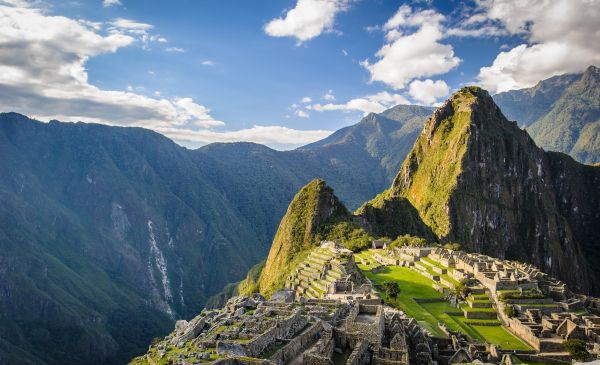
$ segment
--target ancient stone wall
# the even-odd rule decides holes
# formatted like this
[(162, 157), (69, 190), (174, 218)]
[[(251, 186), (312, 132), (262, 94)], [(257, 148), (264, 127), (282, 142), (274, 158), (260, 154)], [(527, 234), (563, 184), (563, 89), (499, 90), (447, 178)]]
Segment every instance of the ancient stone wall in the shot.
[(525, 341), (534, 348), (538, 351), (540, 351), (540, 340), (531, 329), (531, 328), (523, 324), (517, 319), (513, 318), (509, 318), (509, 322), (511, 330), (519, 337)]
[(370, 357), (368, 351), (368, 345), (365, 341), (360, 341), (354, 348), (347, 360), (346, 365), (366, 365), (370, 363)]
[(277, 324), (264, 333), (256, 337), (246, 344), (245, 346), (248, 356), (257, 356), (265, 350), (269, 346), (278, 339), (286, 338), (291, 333), (293, 333), (305, 327), (308, 321), (306, 316), (302, 316), (300, 311), (296, 310), (292, 315), (277, 322)]
[(318, 334), (320, 334), (323, 330), (323, 326), (321, 321), (319, 321), (291, 340), (281, 349), (280, 349), (269, 359), (278, 365), (282, 365), (288, 362), (295, 357), (313, 343), (317, 341)]

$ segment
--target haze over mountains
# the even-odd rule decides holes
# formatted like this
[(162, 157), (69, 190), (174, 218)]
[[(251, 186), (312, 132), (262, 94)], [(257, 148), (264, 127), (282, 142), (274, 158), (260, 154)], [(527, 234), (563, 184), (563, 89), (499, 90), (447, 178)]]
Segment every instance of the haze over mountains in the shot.
[[(0, 282), (4, 289), (0, 298), (0, 357), (10, 363), (55, 364), (66, 362), (75, 364), (123, 362), (146, 350), (150, 338), (170, 332), (174, 319), (191, 317), (226, 284), (242, 279), (250, 267), (265, 258), (278, 224), (295, 192), (314, 178), (323, 178), (351, 211), (389, 187), (434, 108), (400, 105), (380, 114), (369, 114), (357, 124), (338, 131), (328, 138), (292, 151), (281, 152), (252, 143), (214, 144), (195, 150), (184, 149), (166, 138), (148, 130), (79, 123), (40, 123), (15, 113), (0, 114), (0, 168), (0, 240), (2, 268)], [(466, 242), (470, 249), (526, 259), (539, 254), (541, 267), (562, 275), (570, 264), (581, 268), (580, 276), (565, 278), (579, 281), (582, 290), (596, 290), (591, 279), (598, 275), (588, 260), (595, 255), (593, 231), (596, 175), (563, 155), (541, 152), (519, 128), (502, 129), (504, 147), (496, 144), (499, 139), (479, 140), (481, 150), (469, 150), (470, 164), (452, 165), (460, 170), (445, 170), (433, 176), (446, 195), (411, 195), (415, 187), (397, 176), (390, 194), (403, 199), (381, 199), (361, 209), (373, 235), (395, 235), (406, 232)], [(583, 76), (563, 76), (544, 81), (533, 89), (500, 94), (494, 97), (509, 119), (523, 119), (532, 131), (555, 130), (550, 121), (579, 136), (568, 151), (584, 161), (597, 161), (597, 70), (590, 67)], [(404, 177), (418, 176), (420, 169), (411, 169), (428, 156), (425, 146), (401, 170)], [(459, 133), (445, 153), (462, 151), (471, 139)], [(477, 197), (450, 193), (455, 179), (465, 192), (485, 184)], [(513, 201), (503, 195), (532, 190), (542, 195), (541, 201), (530, 194), (525, 201)], [(507, 247), (498, 243), (508, 238), (532, 243)], [(483, 118), (501, 119), (496, 111), (482, 108)], [(507, 165), (517, 171), (510, 182), (504, 183)], [(526, 223), (519, 212), (526, 208), (536, 211)], [(535, 227), (551, 227), (552, 235), (537, 235)], [(485, 133), (497, 133), (497, 124), (482, 124)], [(506, 199), (506, 204), (492, 205), (496, 191)], [(435, 161), (430, 166), (449, 167), (446, 160)], [(572, 252), (562, 263), (556, 252)], [(476, 223), (458, 229), (456, 220)], [(448, 206), (453, 213), (444, 219), (443, 207)], [(480, 246), (495, 233), (493, 245)], [(517, 232), (520, 222), (529, 228)], [(544, 140), (549, 133), (535, 132)], [(552, 178), (542, 183), (539, 176)]]

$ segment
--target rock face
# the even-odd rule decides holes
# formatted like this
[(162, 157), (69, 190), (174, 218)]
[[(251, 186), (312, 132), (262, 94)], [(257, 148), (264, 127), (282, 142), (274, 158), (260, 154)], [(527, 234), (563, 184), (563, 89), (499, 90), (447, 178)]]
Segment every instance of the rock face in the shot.
[(317, 179), (312, 181), (301, 189), (291, 202), (286, 213), (281, 222), (272, 244), (265, 266), (262, 272), (258, 283), (260, 292), (269, 295), (274, 290), (283, 287), (285, 279), (291, 268), (296, 264), (318, 243), (315, 239), (318, 229), (330, 222), (349, 219), (350, 214), (344, 206), (333, 193), (332, 189), (326, 185), (323, 180)]
[(462, 243), (465, 250), (485, 253), (496, 257), (523, 260), (539, 266), (543, 271), (561, 278), (577, 291), (599, 293), (600, 287), (594, 279), (600, 278), (600, 231), (594, 228), (600, 224), (600, 168), (582, 165), (564, 154), (545, 152), (536, 146), (533, 140), (513, 122), (507, 120), (487, 92), (478, 88), (470, 87), (462, 89), (437, 110), (427, 123), (390, 188), (379, 199), (388, 200), (405, 198), (415, 207), (422, 220), (442, 242), (455, 241)]

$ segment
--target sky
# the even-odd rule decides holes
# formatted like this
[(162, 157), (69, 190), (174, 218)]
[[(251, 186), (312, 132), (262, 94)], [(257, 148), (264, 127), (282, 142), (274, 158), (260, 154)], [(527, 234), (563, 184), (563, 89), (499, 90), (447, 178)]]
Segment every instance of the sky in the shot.
[(493, 93), (534, 86), (538, 81), (558, 74), (582, 72), (588, 65), (600, 65), (600, 0), (475, 0), (471, 1), (317, 0), (177, 0), (163, 1), (141, 0), (0, 0), (0, 111), (22, 113), (39, 120), (81, 121), (152, 129), (191, 149), (213, 142), (251, 141), (279, 149), (291, 149), (323, 138), (338, 129), (358, 122), (361, 117), (371, 112), (377, 113), (398, 104), (438, 105), (454, 91), (465, 85), (478, 85)]

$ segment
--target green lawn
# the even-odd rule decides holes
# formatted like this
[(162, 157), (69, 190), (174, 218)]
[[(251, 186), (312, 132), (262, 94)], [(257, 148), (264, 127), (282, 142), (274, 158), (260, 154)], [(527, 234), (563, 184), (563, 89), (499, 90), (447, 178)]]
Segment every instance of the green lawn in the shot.
[[(461, 309), (453, 307), (447, 302), (443, 300), (443, 295), (431, 287), (433, 281), (409, 268), (393, 266), (385, 267), (383, 272), (375, 274), (371, 273), (368, 268), (363, 265), (358, 265), (366, 276), (377, 286), (389, 281), (397, 281), (401, 290), (399, 296), (393, 301), (382, 293), (383, 299), (388, 303), (402, 310), (408, 315), (414, 318), (435, 336), (445, 336), (436, 324), (443, 321), (449, 329), (462, 332), (476, 340), (494, 343), (504, 349), (529, 350), (530, 347), (511, 334), (503, 326), (481, 326), (469, 324), (475, 322), (488, 322), (499, 324), (499, 320), (469, 320), (460, 315), (451, 315), (447, 313), (462, 313)], [(427, 303), (418, 303), (412, 298), (425, 299), (439, 299), (439, 302)], [(483, 311), (490, 310), (483, 307)]]
[(555, 365), (555, 364), (540, 362), (534, 362), (524, 361), (518, 357), (513, 355), (512, 358), (513, 364), (532, 365)]

